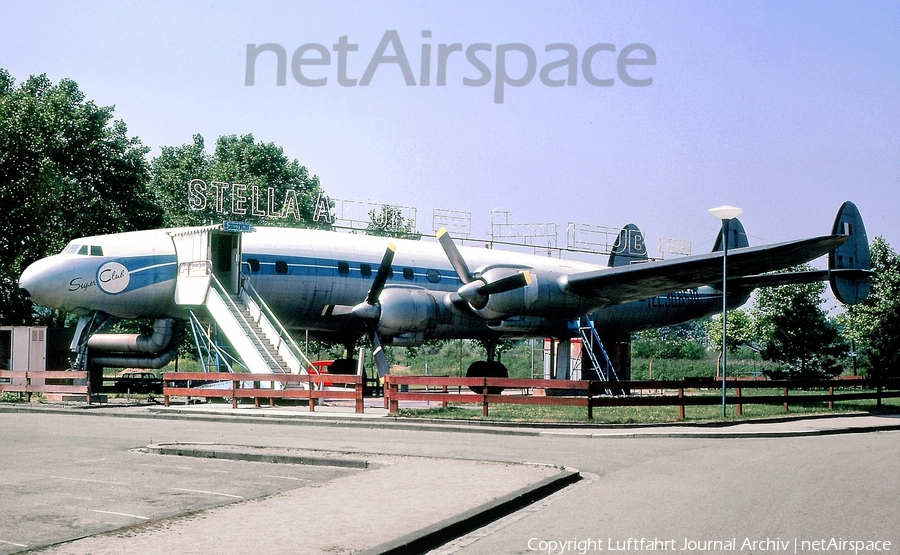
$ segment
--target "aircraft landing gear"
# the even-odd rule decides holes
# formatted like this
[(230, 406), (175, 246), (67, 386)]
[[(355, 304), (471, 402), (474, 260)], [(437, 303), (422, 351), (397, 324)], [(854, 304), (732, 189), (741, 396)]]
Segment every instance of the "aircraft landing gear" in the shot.
[(357, 360), (352, 358), (346, 358), (342, 359), (335, 359), (327, 371), (332, 374), (349, 375), (357, 374)]
[[(473, 362), (468, 368), (466, 373), (466, 377), (509, 378), (508, 369), (501, 362), (495, 359), (496, 345), (496, 341), (487, 341), (485, 345), (487, 352), (487, 360)], [(504, 388), (501, 387), (488, 387), (488, 394), (500, 394)], [(471, 390), (478, 394), (482, 393), (483, 387), (475, 386), (470, 386)]]

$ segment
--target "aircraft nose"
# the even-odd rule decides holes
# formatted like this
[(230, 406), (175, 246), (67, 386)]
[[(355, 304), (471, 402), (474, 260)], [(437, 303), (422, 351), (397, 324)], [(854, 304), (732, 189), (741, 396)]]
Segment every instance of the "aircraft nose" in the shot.
[(53, 289), (53, 284), (49, 283), (56, 277), (57, 262), (51, 256), (37, 261), (28, 266), (22, 273), (19, 280), (19, 288), (26, 296), (31, 298), (33, 302), (46, 306), (50, 306), (50, 299), (46, 298), (48, 293)]
[(19, 289), (24, 295), (26, 297), (32, 297), (31, 292), (36, 282), (36, 272), (34, 269), (34, 264), (31, 264), (25, 269), (21, 275), (18, 283)]

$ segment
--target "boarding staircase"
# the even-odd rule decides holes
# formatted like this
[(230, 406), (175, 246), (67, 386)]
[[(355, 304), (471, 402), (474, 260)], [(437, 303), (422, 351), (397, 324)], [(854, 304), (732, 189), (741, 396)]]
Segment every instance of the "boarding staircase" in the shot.
[[(305, 374), (311, 363), (278, 319), (250, 283), (250, 276), (239, 257), (240, 234), (224, 224), (210, 226), (172, 230), (169, 234), (173, 241), (178, 265), (174, 299), (176, 304), (183, 307), (188, 314), (196, 350), (205, 371), (213, 364), (217, 370), (263, 374)], [(223, 277), (229, 283), (227, 288), (218, 279), (212, 259), (217, 260)], [(231, 264), (223, 264), (222, 259), (231, 260)], [(246, 231), (242, 225), (237, 231)]]
[[(257, 374), (304, 374), (311, 363), (269, 308), (248, 282), (243, 282), (239, 294), (230, 294), (215, 276), (211, 275), (205, 302), (200, 306), (189, 307), (196, 346), (201, 358), (212, 353), (218, 361), (225, 361), (225, 367), (232, 371), (244, 371)], [(202, 331), (204, 321), (215, 323), (217, 334), (210, 334)], [(231, 345), (231, 351), (224, 350), (216, 336), (223, 337)], [(297, 384), (292, 387), (306, 387), (306, 384)]]
[[(583, 352), (587, 355), (586, 360), (590, 362), (590, 367), (585, 367), (584, 362), (585, 358), (583, 355), (582, 372), (582, 377), (586, 379), (595, 379), (605, 382), (620, 381), (591, 319), (583, 316), (579, 324), (579, 332), (581, 336)], [(606, 395), (622, 394), (621, 390), (605, 388)]]

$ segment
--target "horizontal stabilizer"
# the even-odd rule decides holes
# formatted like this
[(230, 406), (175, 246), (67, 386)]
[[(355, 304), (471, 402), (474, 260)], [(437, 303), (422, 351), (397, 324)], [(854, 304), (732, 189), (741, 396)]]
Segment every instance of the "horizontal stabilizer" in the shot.
[(811, 270), (800, 272), (791, 272), (764, 274), (744, 277), (733, 279), (729, 279), (729, 287), (733, 286), (744, 288), (774, 287), (794, 284), (819, 282), (829, 279), (829, 272), (826, 270)]

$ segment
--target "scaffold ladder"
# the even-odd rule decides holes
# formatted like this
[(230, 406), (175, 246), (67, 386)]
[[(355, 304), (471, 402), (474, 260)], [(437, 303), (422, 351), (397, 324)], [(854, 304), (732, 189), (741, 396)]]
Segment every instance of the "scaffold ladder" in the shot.
[[(587, 354), (591, 364), (591, 368), (582, 368), (583, 376), (585, 371), (594, 373), (597, 379), (601, 381), (618, 381), (618, 377), (611, 361), (594, 326), (593, 321), (587, 317), (583, 317), (578, 328), (582, 339), (582, 347)], [(611, 395), (612, 391), (609, 388), (605, 389), (606, 394)]]

